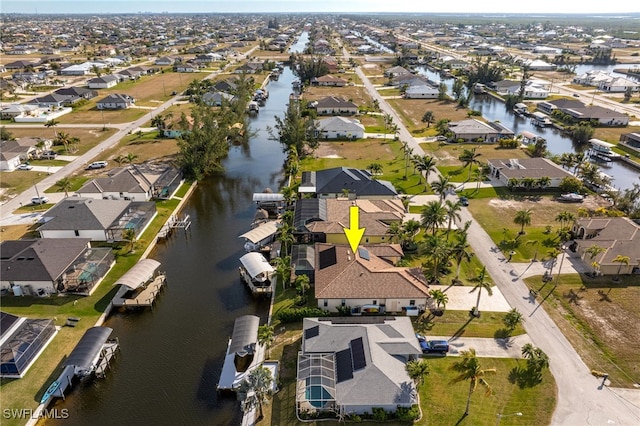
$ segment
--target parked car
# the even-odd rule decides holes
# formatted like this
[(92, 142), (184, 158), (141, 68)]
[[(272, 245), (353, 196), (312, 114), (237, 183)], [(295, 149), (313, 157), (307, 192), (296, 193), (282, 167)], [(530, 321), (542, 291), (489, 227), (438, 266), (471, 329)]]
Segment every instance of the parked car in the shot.
[(41, 159), (55, 159), (57, 155), (58, 154), (54, 151), (50, 150), (49, 151), (45, 151), (40, 154), (39, 157)]
[(460, 203), (464, 206), (468, 206), (469, 204), (468, 198), (464, 196), (461, 196), (460, 199)]
[(44, 196), (40, 196), (36, 197), (32, 197), (31, 199), (31, 203), (36, 205), (45, 204), (49, 202), (49, 201), (48, 197)]
[(104, 168), (108, 165), (107, 161), (97, 161), (88, 165), (86, 169), (87, 170), (97, 169)]
[(420, 346), (423, 353), (425, 354), (440, 353), (444, 355), (449, 351), (449, 343), (445, 340), (426, 340), (423, 336), (422, 340), (419, 339)]
[(33, 166), (32, 166), (27, 163), (25, 163), (18, 165), (16, 168), (16, 170), (32, 170), (33, 168)]

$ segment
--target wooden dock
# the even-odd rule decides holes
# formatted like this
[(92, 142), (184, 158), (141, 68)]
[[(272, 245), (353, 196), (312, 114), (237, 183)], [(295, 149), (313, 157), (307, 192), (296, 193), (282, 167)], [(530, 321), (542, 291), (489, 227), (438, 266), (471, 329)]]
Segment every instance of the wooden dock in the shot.
[(174, 229), (182, 228), (180, 229), (188, 230), (191, 224), (191, 220), (189, 215), (181, 216), (172, 215), (162, 227), (158, 233), (157, 238), (159, 240), (164, 239), (169, 237)]
[(97, 378), (102, 378), (106, 377), (106, 370), (110, 367), (110, 363), (111, 359), (115, 357), (116, 353), (119, 349), (119, 341), (117, 338), (108, 340), (103, 346), (101, 352), (101, 356), (97, 366), (95, 370), (95, 374)]
[(163, 273), (153, 278), (155, 279), (139, 291), (138, 291), (131, 297), (125, 297), (130, 290), (124, 286), (120, 289), (112, 301), (114, 307), (136, 308), (137, 307), (148, 307), (153, 308), (153, 305), (158, 295), (166, 284), (166, 277)]

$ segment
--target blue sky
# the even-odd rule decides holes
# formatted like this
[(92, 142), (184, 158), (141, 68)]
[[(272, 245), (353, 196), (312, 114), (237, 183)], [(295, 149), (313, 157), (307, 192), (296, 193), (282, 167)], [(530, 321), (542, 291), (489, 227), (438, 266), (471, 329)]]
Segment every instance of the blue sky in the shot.
[(513, 0), (480, 1), (476, 0), (458, 0), (454, 2), (433, 2), (425, 0), (253, 0), (202, 1), (178, 0), (173, 1), (157, 0), (0, 0), (0, 12), (5, 13), (79, 13), (165, 12), (342, 12), (376, 12), (459, 13), (588, 13), (592, 14), (615, 13), (622, 14), (640, 12), (640, 6), (634, 1), (615, 2), (612, 4), (592, 1), (576, 3), (571, 1), (545, 0), (538, 0), (531, 2), (524, 2)]

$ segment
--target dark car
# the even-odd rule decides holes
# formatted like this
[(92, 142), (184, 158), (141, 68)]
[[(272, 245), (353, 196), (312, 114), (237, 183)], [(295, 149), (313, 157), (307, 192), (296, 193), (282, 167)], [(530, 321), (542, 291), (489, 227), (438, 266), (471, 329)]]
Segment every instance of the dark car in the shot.
[(460, 199), (460, 203), (464, 206), (468, 206), (469, 204), (468, 198), (464, 196), (461, 196)]
[(449, 343), (445, 340), (426, 340), (422, 335), (416, 335), (418, 339), (421, 349), (424, 354), (438, 353), (445, 354), (449, 351)]

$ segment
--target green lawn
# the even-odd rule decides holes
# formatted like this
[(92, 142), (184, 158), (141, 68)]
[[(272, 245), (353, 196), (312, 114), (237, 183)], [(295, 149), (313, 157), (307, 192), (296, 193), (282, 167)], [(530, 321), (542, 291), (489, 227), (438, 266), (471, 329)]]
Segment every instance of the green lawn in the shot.
[[(506, 337), (502, 320), (506, 313), (499, 312), (482, 312), (480, 318), (471, 317), (468, 311), (458, 311), (446, 310), (442, 316), (436, 316), (430, 315), (416, 319), (414, 323), (414, 327), (417, 332), (426, 336), (432, 335), (437, 336), (476, 337), (493, 338), (501, 338)], [(510, 334), (514, 336), (525, 333), (524, 327), (519, 326)]]
[[(89, 179), (89, 177), (83, 176), (74, 176), (69, 179), (71, 183), (71, 186), (68, 192), (74, 192), (81, 188)], [(61, 192), (59, 188), (55, 184), (44, 191), (46, 193), (50, 193)]]
[[(469, 382), (451, 383), (456, 374), (450, 370), (451, 365), (458, 359), (454, 357), (430, 358), (431, 373), (419, 390), (424, 418), (417, 424), (424, 425), (492, 425), (496, 424), (507, 425), (546, 425), (550, 423), (556, 403), (556, 388), (554, 379), (548, 370), (544, 371), (541, 384), (531, 387), (521, 387), (513, 381), (512, 372), (518, 368), (524, 368), (526, 364), (523, 360), (486, 358), (480, 358), (480, 364), (483, 369), (496, 368), (495, 375), (487, 375), (485, 380), (491, 385), (492, 394), (488, 397), (480, 385), (472, 395), (469, 416), (463, 416), (469, 390)], [(522, 416), (506, 416), (521, 411)], [(499, 418), (499, 413), (504, 416)]]

